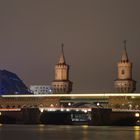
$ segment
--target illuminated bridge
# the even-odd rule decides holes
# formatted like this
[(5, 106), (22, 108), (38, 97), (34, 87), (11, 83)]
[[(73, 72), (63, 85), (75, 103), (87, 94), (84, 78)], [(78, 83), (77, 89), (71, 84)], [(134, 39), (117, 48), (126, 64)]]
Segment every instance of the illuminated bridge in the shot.
[(89, 93), (85, 93), (83, 94), (48, 94), (30, 95), (1, 95), (0, 98), (0, 108), (14, 108), (33, 107), (61, 107), (61, 106), (65, 107), (69, 106), (76, 107), (88, 107), (92, 106), (99, 107), (105, 107), (127, 109), (140, 109), (140, 93)]
[[(86, 94), (50, 94), (44, 95), (46, 94), (38, 95), (1, 95), (0, 98), (0, 116), (4, 117), (5, 116), (12, 117), (16, 118), (16, 123), (34, 123), (34, 122), (38, 123), (41, 118), (48, 119), (48, 116), (50, 119), (54, 119), (52, 122), (56, 119), (56, 115), (60, 118), (58, 119), (70, 117), (73, 122), (83, 121), (92, 123), (93, 125), (110, 124), (110, 123), (115, 125), (119, 120), (123, 120), (126, 119), (128, 124), (128, 119), (135, 122), (136, 126), (136, 122), (140, 123), (140, 93), (132, 93), (134, 94), (126, 93), (101, 93), (95, 94), (97, 93), (88, 94), (84, 93)], [(131, 122), (130, 122), (130, 124), (135, 124)]]

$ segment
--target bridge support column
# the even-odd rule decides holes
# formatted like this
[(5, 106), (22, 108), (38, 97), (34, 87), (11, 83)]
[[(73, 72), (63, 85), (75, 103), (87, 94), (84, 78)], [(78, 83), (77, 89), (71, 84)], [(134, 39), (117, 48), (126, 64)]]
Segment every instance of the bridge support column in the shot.
[(94, 108), (93, 110), (92, 108), (91, 117), (91, 125), (96, 125), (94, 126), (99, 125), (110, 125), (111, 121), (110, 122), (110, 118), (112, 110), (113, 109), (106, 109), (102, 108), (104, 109), (100, 108)]
[(24, 124), (39, 124), (40, 122), (40, 115), (41, 113), (39, 109), (37, 108), (24, 108), (20, 111), (22, 111), (22, 119)]

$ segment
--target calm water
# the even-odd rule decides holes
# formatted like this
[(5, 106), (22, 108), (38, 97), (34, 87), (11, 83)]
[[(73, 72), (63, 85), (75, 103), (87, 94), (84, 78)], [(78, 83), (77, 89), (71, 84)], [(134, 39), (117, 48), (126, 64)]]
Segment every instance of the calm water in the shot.
[(48, 125), (1, 125), (0, 128), (0, 140), (140, 140), (140, 128), (139, 126), (133, 127), (125, 127), (97, 126), (85, 126), (87, 125), (79, 126), (70, 126), (50, 125), (46, 126)]

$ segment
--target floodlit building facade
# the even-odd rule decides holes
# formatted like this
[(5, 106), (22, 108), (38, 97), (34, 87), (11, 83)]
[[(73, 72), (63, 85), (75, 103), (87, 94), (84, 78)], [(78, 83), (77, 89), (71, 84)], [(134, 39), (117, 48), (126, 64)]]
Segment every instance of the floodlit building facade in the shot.
[(47, 85), (31, 85), (30, 88), (31, 93), (36, 94), (49, 94), (53, 93), (53, 90), (51, 86)]

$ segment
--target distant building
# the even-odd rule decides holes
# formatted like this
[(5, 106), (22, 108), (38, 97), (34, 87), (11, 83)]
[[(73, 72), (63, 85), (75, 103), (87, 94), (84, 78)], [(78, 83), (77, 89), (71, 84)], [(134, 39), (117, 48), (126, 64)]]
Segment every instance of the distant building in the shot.
[(63, 48), (63, 43), (62, 46), (62, 50), (60, 58), (58, 64), (55, 65), (55, 79), (52, 83), (52, 88), (53, 86), (54, 93), (70, 93), (72, 90), (72, 83), (69, 79), (69, 65), (66, 64), (64, 53)]
[(126, 49), (126, 41), (124, 41), (124, 49), (122, 54), (121, 61), (117, 64), (118, 72), (118, 77), (114, 84), (115, 84), (115, 89), (116, 87), (117, 92), (127, 93), (131, 93), (135, 91), (136, 89), (136, 80), (135, 82), (132, 78), (132, 63), (129, 61)]
[(47, 85), (31, 85), (30, 88), (30, 92), (34, 94), (48, 94), (53, 93), (53, 90), (51, 86)]
[(0, 95), (11, 94), (29, 94), (29, 90), (28, 89), (21, 79), (14, 73), (10, 72), (6, 70), (0, 70)]

